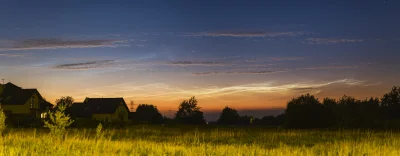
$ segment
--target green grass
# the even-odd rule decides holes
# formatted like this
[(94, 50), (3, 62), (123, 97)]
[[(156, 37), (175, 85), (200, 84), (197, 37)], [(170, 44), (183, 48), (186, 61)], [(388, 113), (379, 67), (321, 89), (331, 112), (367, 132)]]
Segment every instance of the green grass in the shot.
[(278, 155), (286, 156), (297, 155), (334, 155), (347, 156), (352, 155), (356, 156), (361, 155), (400, 155), (400, 133), (395, 132), (349, 131), (332, 131), (310, 130), (283, 130), (262, 128), (236, 127), (203, 127), (199, 128), (187, 126), (164, 127), (160, 126), (137, 126), (124, 129), (108, 129), (104, 131), (104, 138), (96, 139), (96, 129), (70, 129), (64, 139), (56, 139), (48, 135), (47, 131), (42, 129), (38, 130), (32, 129), (10, 129), (0, 141), (0, 155), (102, 155), (212, 155), (269, 155), (273, 156)]

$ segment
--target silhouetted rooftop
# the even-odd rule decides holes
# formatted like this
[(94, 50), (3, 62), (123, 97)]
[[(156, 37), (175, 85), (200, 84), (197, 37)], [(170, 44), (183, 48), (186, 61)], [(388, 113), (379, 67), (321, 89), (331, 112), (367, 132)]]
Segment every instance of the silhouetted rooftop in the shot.
[(87, 117), (92, 115), (93, 114), (113, 114), (121, 103), (122, 101), (123, 105), (127, 108), (128, 112), (129, 110), (123, 98), (86, 98), (84, 102), (82, 103), (74, 103), (71, 107), (71, 112), (73, 116), (80, 117)]
[(4, 105), (23, 105), (29, 100), (32, 95), (36, 93), (39, 97), (38, 96), (39, 99), (41, 108), (44, 108), (48, 106), (52, 106), (52, 104), (44, 100), (42, 96), (40, 94), (37, 89), (23, 89), (9, 82), (10, 83), (4, 84), (2, 84), (3, 90), (0, 94), (0, 103)]

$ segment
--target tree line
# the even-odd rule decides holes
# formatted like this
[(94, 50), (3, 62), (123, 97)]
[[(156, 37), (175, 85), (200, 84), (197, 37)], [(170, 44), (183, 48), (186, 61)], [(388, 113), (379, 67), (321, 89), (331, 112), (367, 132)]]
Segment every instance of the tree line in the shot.
[(284, 122), (284, 126), (288, 128), (400, 128), (400, 87), (394, 86), (390, 92), (386, 93), (380, 98), (373, 97), (362, 100), (358, 100), (353, 97), (345, 95), (337, 100), (329, 98), (324, 98), (321, 102), (312, 95), (308, 94), (292, 99), (288, 103), (284, 114), (285, 118)]
[[(380, 98), (372, 97), (361, 100), (345, 95), (338, 99), (329, 98), (325, 98), (321, 101), (313, 95), (307, 94), (296, 97), (288, 101), (284, 113), (277, 116), (265, 116), (261, 118), (255, 118), (251, 116), (240, 116), (237, 110), (226, 106), (221, 112), (216, 124), (225, 125), (256, 125), (279, 126), (286, 128), (369, 128), (400, 128), (400, 87), (394, 86), (390, 91), (386, 93)], [(152, 113), (145, 113), (141, 111), (141, 107), (151, 107), (157, 116), (158, 120), (149, 121), (148, 123), (170, 123), (193, 124), (205, 124), (203, 113), (197, 105), (197, 100), (193, 97), (188, 100), (183, 101), (180, 105), (173, 119), (169, 119), (161, 115), (155, 106), (150, 105), (139, 105), (136, 112), (137, 120), (146, 120), (153, 119), (148, 115)]]
[[(194, 124), (196, 125), (207, 124), (203, 114), (205, 114), (199, 109), (202, 109), (198, 106), (198, 102), (195, 97), (191, 97), (189, 100), (185, 100), (181, 102), (176, 113), (175, 113), (173, 118), (169, 118), (161, 115), (156, 106), (148, 104), (140, 104), (136, 109), (135, 115), (133, 118), (134, 123), (159, 124)], [(246, 116), (240, 116), (236, 109), (230, 108), (226, 106), (222, 111), (218, 120), (215, 124), (228, 125), (248, 125), (252, 124), (259, 125), (269, 125), (276, 126), (282, 124), (282, 115), (276, 117), (272, 116), (267, 116), (260, 119), (245, 115)]]
[[(325, 98), (321, 101), (311, 94), (306, 94), (292, 99), (287, 102), (286, 108), (283, 114), (276, 116), (266, 116), (262, 118), (253, 118), (249, 123), (248, 119), (244, 124), (279, 126), (286, 128), (356, 128), (371, 129), (394, 128), (400, 128), (400, 87), (394, 86), (390, 91), (386, 93), (380, 98), (372, 97), (361, 100), (345, 95), (338, 99), (329, 98)], [(217, 123), (220, 124), (243, 124), (243, 119), (248, 117), (241, 117), (233, 108), (225, 107), (222, 111)]]
[[(227, 106), (223, 108), (215, 124), (224, 125), (254, 125), (277, 126), (288, 128), (400, 128), (400, 87), (394, 86), (390, 91), (384, 94), (381, 98), (373, 97), (360, 100), (350, 96), (345, 95), (339, 99), (327, 98), (321, 100), (310, 94), (301, 95), (288, 101), (284, 113), (276, 116), (265, 116), (261, 118), (255, 118), (247, 115), (243, 116), (239, 115), (238, 111)], [(160, 113), (156, 106), (149, 104), (141, 104), (137, 107), (133, 117), (132, 116), (133, 123), (152, 124), (196, 124), (198, 125), (207, 123), (195, 97), (190, 98), (181, 102), (173, 118), (167, 118)], [(65, 103), (71, 105), (74, 100), (70, 97), (64, 97), (57, 100), (56, 103)], [(68, 109), (65, 113), (69, 114)]]

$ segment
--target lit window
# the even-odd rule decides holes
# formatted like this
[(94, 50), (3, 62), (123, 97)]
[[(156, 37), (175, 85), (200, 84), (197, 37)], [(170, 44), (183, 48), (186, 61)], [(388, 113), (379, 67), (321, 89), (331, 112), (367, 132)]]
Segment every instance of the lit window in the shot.
[(41, 118), (43, 119), (47, 118), (47, 113), (41, 113)]

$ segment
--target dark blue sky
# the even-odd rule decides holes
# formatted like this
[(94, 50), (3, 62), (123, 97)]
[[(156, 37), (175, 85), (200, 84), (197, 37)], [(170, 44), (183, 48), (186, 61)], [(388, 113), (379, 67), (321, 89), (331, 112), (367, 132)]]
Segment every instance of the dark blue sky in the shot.
[(110, 33), (119, 32), (123, 33), (142, 32), (183, 32), (237, 29), (291, 29), (296, 30), (298, 25), (305, 25), (312, 31), (323, 32), (329, 35), (372, 35), (376, 37), (389, 36), (394, 37), (393, 30), (398, 32), (399, 22), (398, 18), (400, 1), (390, 0), (386, 1), (380, 0), (356, 0), (322, 1), (314, 0), (298, 1), (294, 0), (284, 1), (222, 1), (218, 2), (205, 0), (196, 2), (186, 1), (113, 1), (104, 0), (86, 1), (66, 1), (62, 2), (50, 1), (27, 1), (16, 0), (3, 2), (0, 8), (3, 29), (24, 28), (41, 34), (45, 32), (51, 35), (56, 32), (73, 33)]
[[(201, 100), (203, 109), (214, 110), (219, 109), (226, 105), (246, 110), (280, 108), (284, 107), (287, 100), (303, 93), (313, 93), (320, 97), (325, 96), (339, 97), (344, 94), (350, 94), (362, 98), (369, 96), (379, 96), (391, 86), (399, 83), (398, 78), (400, 50), (400, 1), (392, 0), (348, 0), (326, 1), (317, 0), (255, 1), (186, 1), (111, 1), (107, 0), (59, 1), (8, 0), (1, 3), (0, 8), (0, 65), (1, 76), (24, 87), (36, 87), (51, 100), (67, 94), (81, 100), (85, 97), (106, 97), (123, 96), (127, 100), (135, 100), (141, 103), (154, 103), (163, 110), (174, 110), (180, 100), (196, 95)], [(253, 102), (245, 106), (240, 103), (249, 101)], [(298, 88), (313, 88), (308, 90), (303, 90)], [(59, 84), (63, 87), (53, 87)]]

